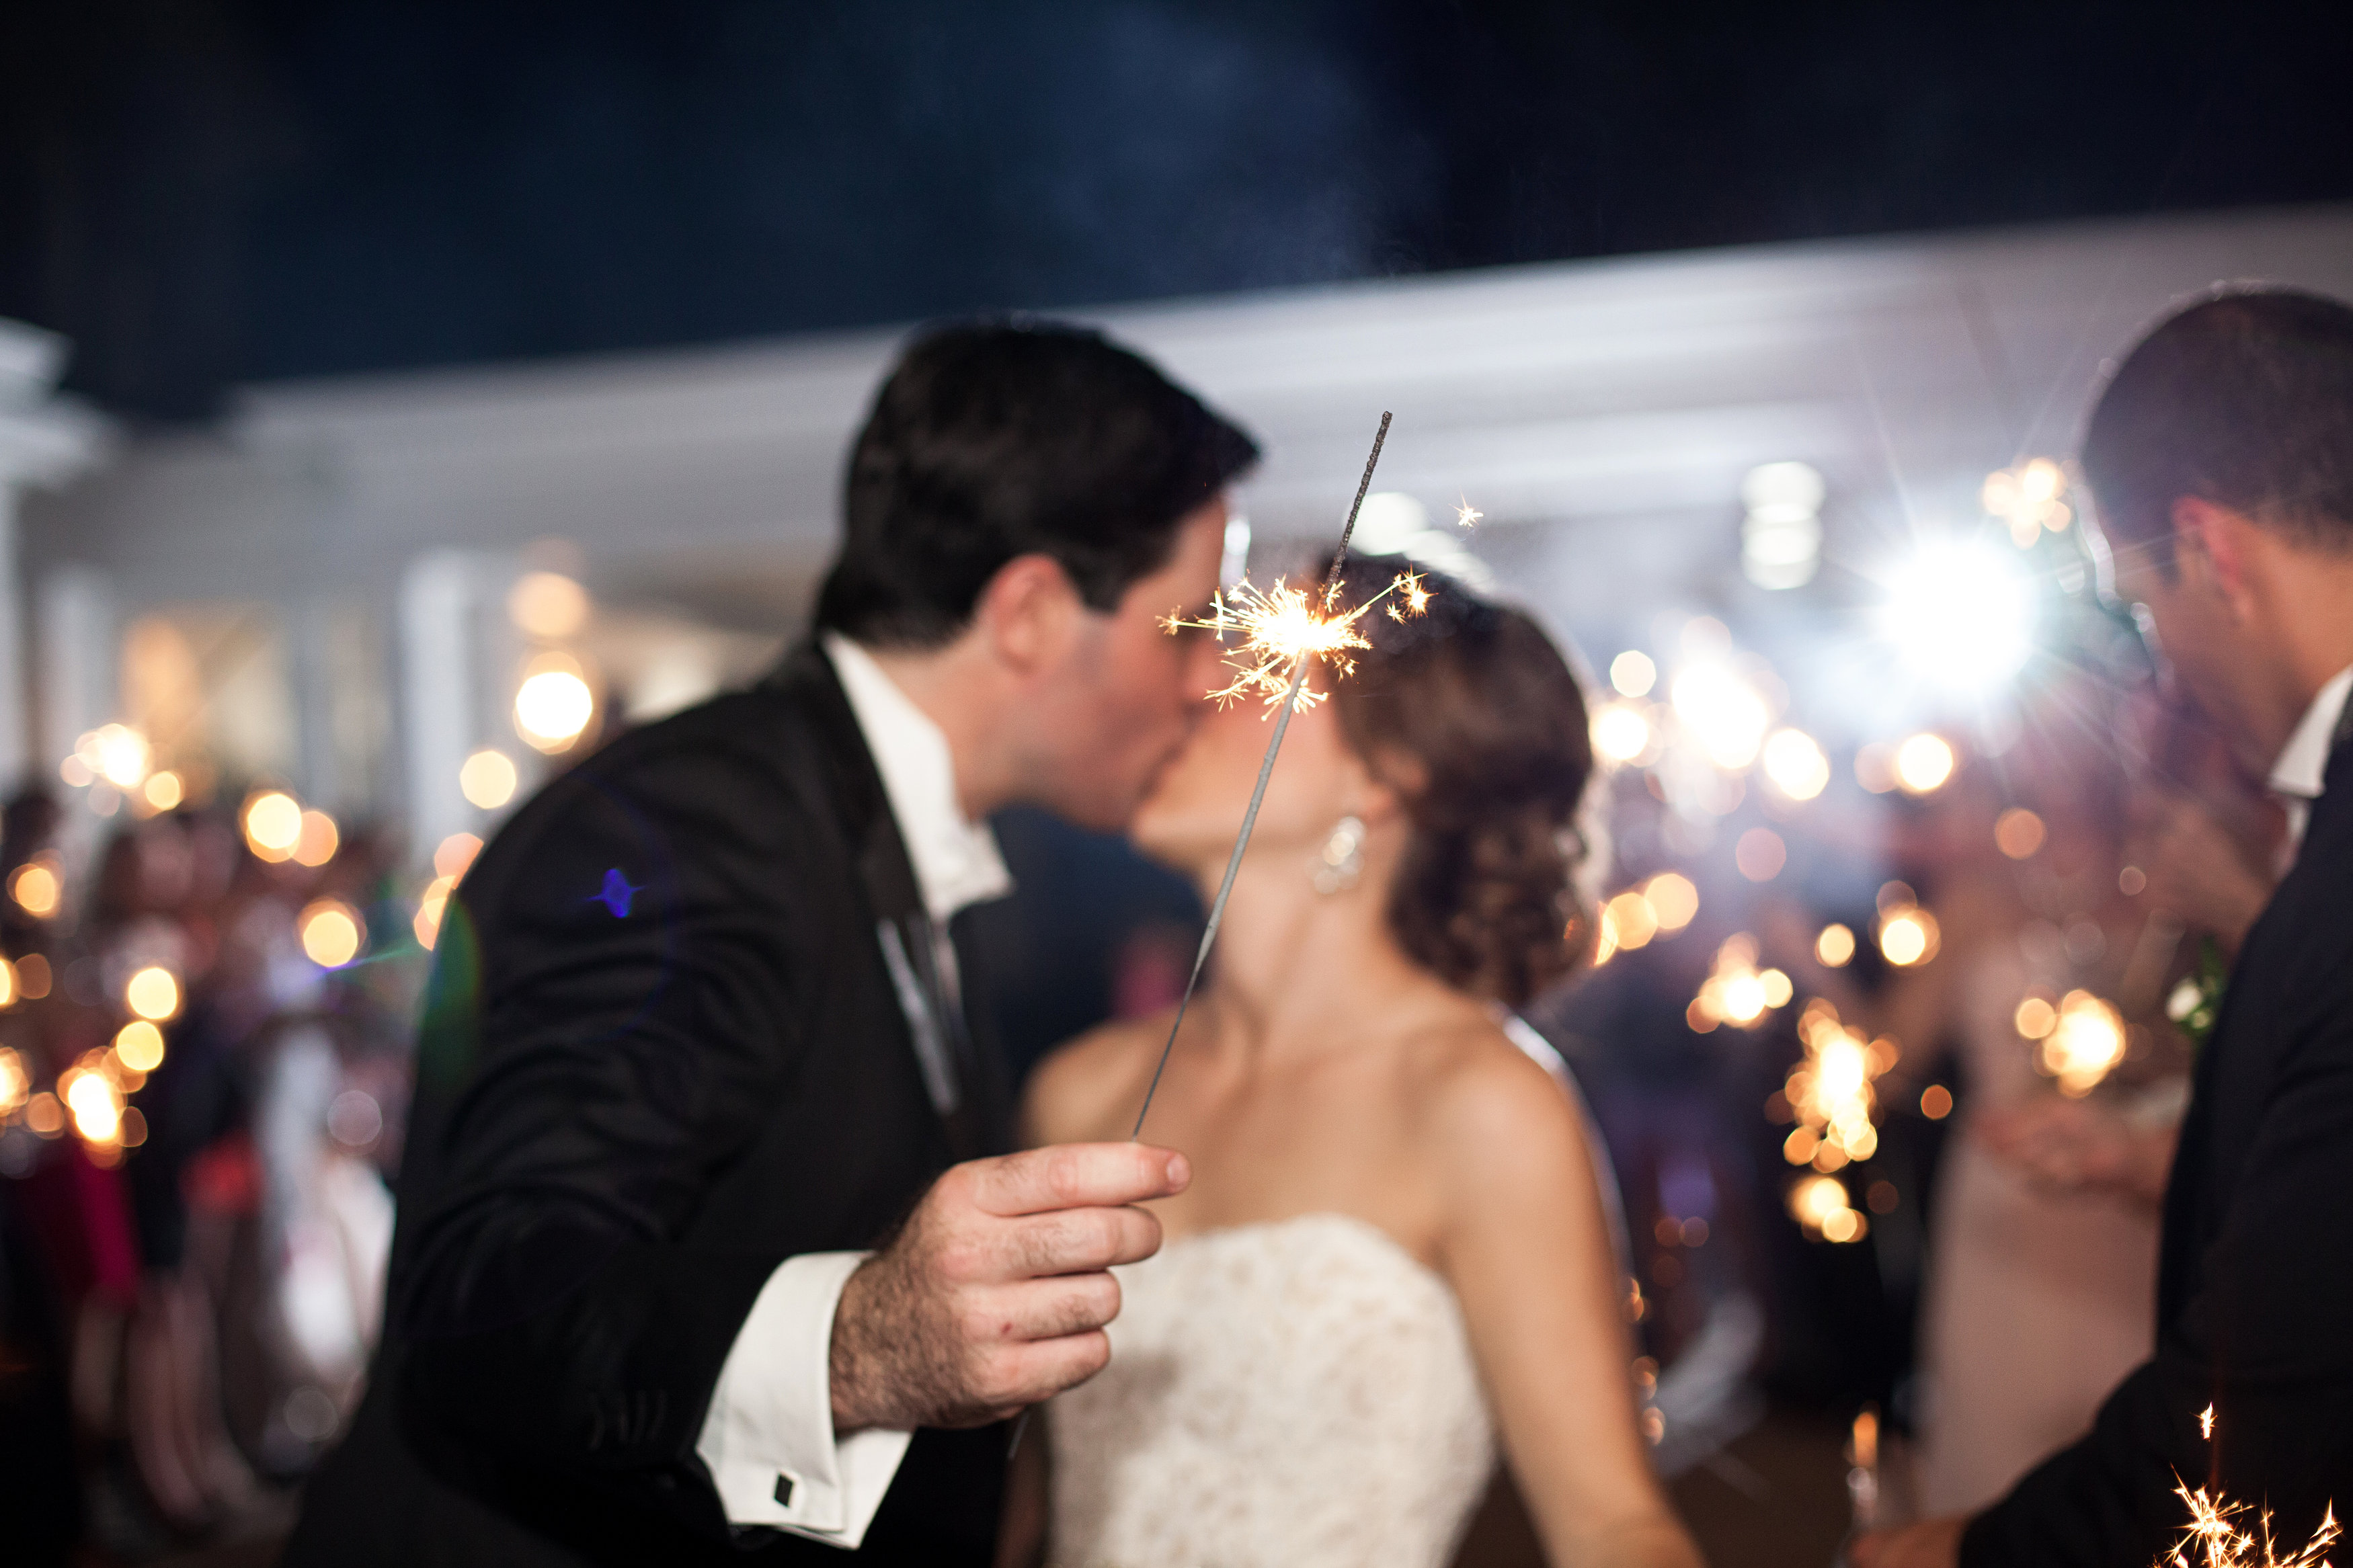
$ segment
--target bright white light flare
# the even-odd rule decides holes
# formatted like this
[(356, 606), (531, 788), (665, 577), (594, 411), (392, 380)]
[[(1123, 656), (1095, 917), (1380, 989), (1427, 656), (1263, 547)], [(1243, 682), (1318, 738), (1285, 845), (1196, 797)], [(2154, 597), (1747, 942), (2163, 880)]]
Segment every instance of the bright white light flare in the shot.
[(2032, 583), (2015, 553), (2001, 552), (1990, 540), (1980, 537), (1933, 541), (1886, 581), (1887, 598), (1879, 616), (1882, 632), (1914, 675), (1958, 692), (1980, 690), (2010, 679), (2023, 668), (2033, 651), (2036, 615)]
[(1764, 698), (1747, 682), (1724, 665), (1703, 663), (1685, 669), (1672, 683), (1671, 700), (1678, 717), (1696, 739), (1713, 763), (1730, 772), (1744, 769), (1757, 760), (1772, 718)]
[(1810, 801), (1822, 793), (1831, 777), (1831, 763), (1821, 748), (1810, 735), (1794, 729), (1784, 729), (1774, 733), (1763, 748), (1762, 765), (1767, 780), (1778, 792), (1793, 802)]
[(560, 655), (544, 662), (537, 661), (518, 689), (512, 710), (518, 733), (536, 749), (551, 753), (570, 748), (586, 728), (596, 710), (594, 694), (578, 666)]

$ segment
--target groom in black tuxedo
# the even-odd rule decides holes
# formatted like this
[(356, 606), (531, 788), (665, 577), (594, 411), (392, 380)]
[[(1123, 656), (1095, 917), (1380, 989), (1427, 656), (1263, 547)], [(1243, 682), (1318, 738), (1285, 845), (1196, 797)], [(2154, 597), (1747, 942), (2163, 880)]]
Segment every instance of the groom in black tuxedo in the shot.
[(1205, 687), (1201, 642), (1164, 633), (1158, 616), (1204, 606), (1219, 575), (1229, 484), (1256, 458), (1250, 439), (1136, 356), (1074, 329), (982, 324), (934, 331), (911, 347), (882, 388), (849, 462), (844, 545), (820, 595), (816, 631), (766, 681), (615, 742), (546, 788), (483, 849), (445, 913), (421, 1038), (384, 1343), (354, 1430), (310, 1484), (290, 1564), (523, 1564), (989, 1561), (1011, 1415), (1098, 1370), (1119, 1295), (1107, 1266), (1150, 1255), (1159, 1229), (1139, 1204), (1186, 1184), (1182, 1157), (1141, 1144), (1074, 1146), (1008, 1157), (1007, 1092), (956, 937), (956, 913), (1010, 887), (985, 816), (1026, 801), (1096, 827), (1118, 827), (1186, 736)]
[(2047, 1460), (1975, 1519), (1933, 1521), (1859, 1542), (1857, 1568), (2145, 1565), (2160, 1563), (2188, 1521), (2176, 1479), (2267, 1510), (2284, 1549), (2306, 1542), (2328, 1508), (2353, 1509), (2353, 307), (2276, 289), (2224, 289), (2159, 324), (2116, 369), (2089, 423), (2082, 459), (2113, 554), (2116, 591), (2150, 612), (2166, 662), (2181, 688), (2288, 807), (2294, 862), (2242, 948), (2215, 1029), (2197, 1059), (2191, 1099), (2165, 1199), (2154, 1356), (2118, 1384), (2083, 1439)]

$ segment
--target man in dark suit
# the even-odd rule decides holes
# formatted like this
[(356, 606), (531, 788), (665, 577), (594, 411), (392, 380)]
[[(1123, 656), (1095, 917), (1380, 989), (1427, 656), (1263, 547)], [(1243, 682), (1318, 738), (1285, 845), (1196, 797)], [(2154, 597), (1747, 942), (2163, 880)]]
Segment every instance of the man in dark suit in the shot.
[(1134, 355), (1074, 329), (983, 325), (937, 331), (913, 344), (883, 386), (849, 463), (845, 542), (818, 602), (818, 636), (763, 683), (624, 738), (580, 763), (519, 812), (481, 853), (445, 912), (423, 1028), (384, 1345), (355, 1429), (310, 1484), (290, 1563), (527, 1564), (834, 1562), (985, 1563), (991, 1557), (1010, 1415), (1099, 1369), (1119, 1295), (1107, 1266), (1150, 1255), (1159, 1230), (1139, 1203), (1185, 1184), (1183, 1158), (1140, 1144), (1075, 1146), (1008, 1157), (1007, 1093), (951, 931), (957, 911), (1009, 886), (985, 815), (1026, 801), (1097, 827), (1117, 827), (1185, 738), (1204, 689), (1204, 644), (1164, 632), (1157, 618), (1207, 601), (1222, 556), (1226, 487), (1256, 458), (1250, 438)]
[(2159, 1562), (2189, 1521), (2177, 1480), (2271, 1511), (2273, 1531), (2289, 1548), (2306, 1541), (2330, 1505), (2353, 1506), (2353, 309), (2329, 299), (2270, 289), (2223, 289), (2162, 322), (2115, 369), (2088, 426), (2082, 460), (2111, 551), (2116, 593), (2147, 610), (2178, 686), (2289, 806), (2295, 860), (2242, 948), (2214, 1033), (2201, 1053), (2165, 1202), (2154, 1355), (2114, 1390), (2087, 1435), (2028, 1474), (2007, 1497), (1970, 1520), (1936, 1520), (1858, 1542), (1858, 1568), (2038, 1564), (2138, 1568)]

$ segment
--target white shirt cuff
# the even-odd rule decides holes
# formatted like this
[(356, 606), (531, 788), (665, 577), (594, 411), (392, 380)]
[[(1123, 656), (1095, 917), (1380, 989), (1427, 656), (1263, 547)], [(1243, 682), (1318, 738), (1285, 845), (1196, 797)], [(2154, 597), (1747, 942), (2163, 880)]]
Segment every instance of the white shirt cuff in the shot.
[(695, 1449), (712, 1474), (727, 1518), (734, 1525), (772, 1527), (847, 1549), (859, 1547), (906, 1452), (911, 1432), (871, 1429), (839, 1439), (833, 1430), (829, 1381), (830, 1337), (840, 1292), (866, 1254), (843, 1252), (795, 1256), (777, 1267), (759, 1293), (723, 1363)]

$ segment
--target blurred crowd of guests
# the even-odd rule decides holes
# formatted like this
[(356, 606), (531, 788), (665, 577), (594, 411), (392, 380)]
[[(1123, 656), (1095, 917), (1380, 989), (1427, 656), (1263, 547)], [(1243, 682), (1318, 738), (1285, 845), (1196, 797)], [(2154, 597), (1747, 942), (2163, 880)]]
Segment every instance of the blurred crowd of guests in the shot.
[[(393, 1218), (387, 1179), (398, 1161), (413, 992), (422, 967), (406, 914), (393, 905), (393, 847), (374, 832), (347, 832), (323, 865), (264, 859), (245, 842), (233, 804), (98, 819), (80, 799), (30, 793), (9, 805), (0, 839), (0, 943), (14, 971), (13, 1001), (0, 1015), (13, 1090), (0, 1131), (0, 1510), (9, 1558), (63, 1562), (74, 1543), (105, 1560), (137, 1560), (195, 1542), (276, 1535), (288, 1511), (289, 1489), (336, 1434), (352, 1406), (376, 1325)], [(331, 968), (306, 954), (297, 921), (322, 897), (357, 912), (374, 940)], [(137, 1011), (160, 1014), (161, 1061), (147, 1033), (121, 1034)], [(160, 967), (175, 984), (132, 997), (131, 977)]]
[[(1886, 1413), (1894, 1508), (1936, 1514), (1980, 1507), (2084, 1426), (2110, 1386), (2147, 1353), (2158, 1211), (2198, 1031), (2182, 984), (2221, 971), (2268, 894), (2285, 826), (2279, 806), (2178, 715), (2089, 676), (2039, 691), (2000, 752), (1962, 740), (1951, 778), (1916, 797), (1858, 784), (1848, 756), (1821, 800), (1782, 811), (1762, 789), (1698, 833), (1632, 767), (1601, 785), (1621, 884), (1673, 867), (1700, 891), (1689, 927), (1612, 959), (1530, 1012), (1571, 1058), (1604, 1125), (1631, 1222), (1648, 1423), (1663, 1468), (1755, 1479), (1722, 1453), (1769, 1405), (1841, 1422), (1866, 1405)], [(23, 1079), (0, 1139), (0, 1473), (11, 1544), (45, 1562), (79, 1543), (127, 1562), (200, 1542), (276, 1537), (295, 1487), (353, 1409), (380, 1310), (421, 952), (396, 892), (397, 851), (385, 835), (353, 831), (320, 867), (254, 854), (227, 805), (107, 821), (37, 793), (9, 806), (0, 845), (0, 939), (16, 979), (0, 1029)], [(1006, 1035), (1021, 1060), (1103, 1015), (1146, 1015), (1171, 999), (1195, 939), (1185, 900), (1108, 845), (1020, 817), (1003, 826), (1023, 891), (995, 918), (1008, 973)], [(1791, 1215), (1784, 1076), (1799, 1056), (1799, 1002), (1817, 996), (1896, 1057), (1876, 1085), (1878, 1147), (1837, 1173), (1866, 1222), (1842, 1245)], [(2022, 1026), (2021, 1004), (2080, 990), (2111, 1004), (2127, 1039), (2122, 1059), (2088, 1093), (2063, 1093)], [(1795, 998), (1747, 1027), (1694, 1028), (1691, 1004), (1726, 940), (1746, 934)], [(128, 1020), (127, 978), (159, 965), (179, 984), (159, 1065), (139, 1073), (105, 1056)], [(1940, 942), (1926, 963), (1890, 963), (1868, 936), (1889, 886), (1933, 911)], [(301, 912), (325, 897), (360, 911), (371, 937), (354, 963), (325, 968), (303, 950)], [(76, 1069), (112, 1071), (125, 1110), (115, 1137), (91, 1139), (56, 1094)], [(1786, 840), (1788, 865), (1759, 882), (1736, 869), (1733, 845), (1757, 823)], [(15, 894), (22, 868), (51, 868), (58, 894), (40, 914)], [(1101, 952), (1053, 935), (1077, 908), (1092, 910)], [(1849, 957), (1825, 948), (1829, 924), (1860, 933)]]
[[(1697, 879), (1700, 908), (1686, 930), (1612, 960), (1555, 999), (1537, 1019), (1571, 1056), (1605, 1125), (1635, 1235), (1655, 1434), (1666, 1468), (1713, 1468), (1735, 1489), (1755, 1491), (1756, 1472), (1718, 1454), (1768, 1406), (1814, 1412), (1826, 1428), (1870, 1406), (1884, 1423), (1883, 1521), (1979, 1509), (2086, 1427), (2105, 1394), (2149, 1353), (2159, 1206), (2211, 993), (2274, 885), (2286, 823), (2278, 802), (2232, 767), (2218, 741), (2141, 689), (2080, 673), (2034, 691), (1996, 747), (1961, 737), (1952, 776), (1916, 796), (1838, 779), (1820, 800), (1789, 810), (1757, 792), (1690, 848), (1687, 826), (1631, 769), (1619, 774), (1610, 805), (1623, 884), (1673, 865)], [(1799, 1003), (1822, 997), (1860, 1037), (1886, 1042), (1894, 1062), (1875, 1082), (1877, 1148), (1836, 1171), (1862, 1220), (1842, 1246), (1789, 1212), (1788, 1195), (1812, 1171), (1792, 1156), (1783, 1078), (1802, 1058)], [(1794, 1001), (1747, 1027), (1693, 1028), (1690, 1007), (1727, 939), (1752, 934), (1758, 963), (1788, 973)], [(2090, 1085), (2060, 1082), (2041, 1046), (2058, 1003), (2078, 994), (2096, 998), (2122, 1035), (2120, 1057)], [(1870, 940), (1894, 894), (1933, 914), (1936, 944), (1925, 962), (1892, 963)], [(1760, 884), (1739, 874), (1734, 846), (1748, 826), (1767, 826), (1788, 843), (1788, 866)]]

